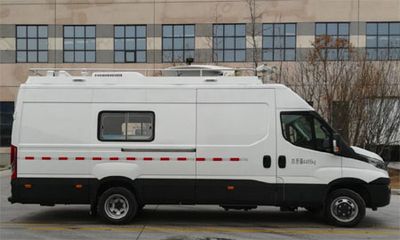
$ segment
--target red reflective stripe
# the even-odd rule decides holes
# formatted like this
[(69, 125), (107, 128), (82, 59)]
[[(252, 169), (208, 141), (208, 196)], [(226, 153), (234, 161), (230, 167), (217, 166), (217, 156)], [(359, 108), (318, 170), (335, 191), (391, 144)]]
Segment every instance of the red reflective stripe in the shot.
[(154, 159), (151, 157), (144, 157), (143, 160), (146, 161), (150, 161)]
[(92, 160), (102, 160), (102, 157), (93, 157)]
[(110, 157), (109, 160), (119, 160), (119, 157)]
[(26, 155), (25, 160), (34, 160), (34, 157), (32, 156), (27, 156)]
[(75, 160), (85, 160), (85, 157), (75, 157)]
[(240, 161), (240, 158), (234, 157), (235, 158), (230, 158), (230, 161)]
[(40, 159), (44, 160), (51, 160), (51, 157), (45, 156)]
[(185, 161), (188, 159), (185, 157), (178, 157), (177, 160), (180, 161)]
[(217, 157), (219, 158), (214, 158), (211, 160), (216, 161), (222, 161), (222, 158)]
[(136, 157), (126, 157), (126, 160), (136, 160)]
[(60, 157), (57, 159), (62, 160), (68, 160), (68, 157)]
[(196, 158), (196, 161), (205, 161), (205, 158)]
[(163, 161), (168, 161), (171, 159), (168, 157), (161, 157), (160, 160)]

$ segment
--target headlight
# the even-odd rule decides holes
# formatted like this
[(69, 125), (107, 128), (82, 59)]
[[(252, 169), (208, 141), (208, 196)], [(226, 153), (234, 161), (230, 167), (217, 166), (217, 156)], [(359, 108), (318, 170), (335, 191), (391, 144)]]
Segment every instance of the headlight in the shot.
[(369, 163), (378, 168), (383, 170), (387, 170), (387, 166), (386, 166), (385, 162), (381, 161), (381, 160), (369, 157), (367, 157)]

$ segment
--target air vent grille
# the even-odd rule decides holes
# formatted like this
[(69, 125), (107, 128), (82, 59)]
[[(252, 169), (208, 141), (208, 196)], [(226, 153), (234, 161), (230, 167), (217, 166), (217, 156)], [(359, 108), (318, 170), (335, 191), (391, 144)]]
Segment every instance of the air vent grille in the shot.
[(114, 73), (116, 74), (112, 73), (106, 73), (108, 74), (100, 73), (96, 73), (95, 72), (94, 77), (121, 77), (123, 76), (122, 73)]

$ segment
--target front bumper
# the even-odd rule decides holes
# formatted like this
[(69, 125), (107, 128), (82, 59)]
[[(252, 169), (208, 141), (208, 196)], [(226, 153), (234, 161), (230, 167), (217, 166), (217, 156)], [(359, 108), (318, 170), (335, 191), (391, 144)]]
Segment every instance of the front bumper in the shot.
[(368, 204), (368, 207), (375, 208), (381, 207), (389, 205), (391, 196), (390, 182), (390, 178), (380, 178), (373, 181), (367, 185), (367, 187), (370, 197)]

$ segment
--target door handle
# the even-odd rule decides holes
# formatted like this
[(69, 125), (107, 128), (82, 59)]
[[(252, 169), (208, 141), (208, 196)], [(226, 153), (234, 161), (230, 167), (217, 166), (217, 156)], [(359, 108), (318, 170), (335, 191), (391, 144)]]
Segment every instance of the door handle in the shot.
[(278, 164), (279, 168), (285, 168), (286, 166), (286, 157), (282, 155), (278, 157)]
[(266, 168), (270, 168), (271, 166), (271, 157), (269, 155), (265, 155), (263, 158), (263, 167)]

